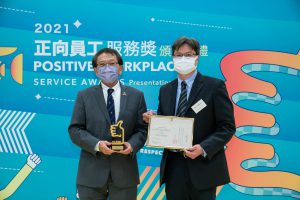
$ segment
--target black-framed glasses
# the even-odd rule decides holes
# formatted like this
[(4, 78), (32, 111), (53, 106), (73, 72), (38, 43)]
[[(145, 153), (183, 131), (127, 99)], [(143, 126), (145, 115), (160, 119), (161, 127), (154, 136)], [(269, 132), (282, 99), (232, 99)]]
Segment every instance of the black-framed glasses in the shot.
[(173, 58), (177, 58), (188, 57), (189, 58), (194, 57), (197, 55), (193, 53), (187, 53), (185, 54), (175, 54), (174, 53)]
[(111, 62), (103, 63), (105, 62), (101, 63), (97, 63), (97, 66), (100, 67), (110, 66), (114, 66), (119, 65), (119, 63), (114, 61), (109, 61)]

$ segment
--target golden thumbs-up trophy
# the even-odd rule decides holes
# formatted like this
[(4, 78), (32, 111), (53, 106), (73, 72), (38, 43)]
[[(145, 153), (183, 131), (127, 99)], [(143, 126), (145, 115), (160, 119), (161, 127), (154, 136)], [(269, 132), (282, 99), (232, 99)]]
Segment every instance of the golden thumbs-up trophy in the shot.
[(111, 148), (111, 149), (115, 151), (119, 151), (124, 150), (124, 128), (122, 127), (123, 121), (124, 120), (121, 120), (117, 122), (117, 123), (110, 126), (110, 132), (112, 137)]

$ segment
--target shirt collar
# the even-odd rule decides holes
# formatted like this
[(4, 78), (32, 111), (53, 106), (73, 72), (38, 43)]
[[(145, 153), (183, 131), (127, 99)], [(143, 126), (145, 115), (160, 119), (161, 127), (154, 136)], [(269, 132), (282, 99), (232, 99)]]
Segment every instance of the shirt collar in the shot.
[[(195, 70), (195, 72), (191, 75), (193, 76), (191, 76), (185, 80), (186, 83), (189, 88), (191, 88), (192, 85), (195, 79), (197, 74), (197, 70)], [(177, 79), (178, 79), (178, 85), (182, 86), (181, 85), (181, 83), (183, 80), (179, 78), (179, 75)]]
[[(116, 91), (120, 88), (120, 85), (119, 80), (116, 85), (112, 87), (112, 90), (113, 88), (115, 92)], [(110, 87), (106, 86), (105, 84), (101, 83), (102, 89), (106, 91), (109, 89), (110, 89)]]

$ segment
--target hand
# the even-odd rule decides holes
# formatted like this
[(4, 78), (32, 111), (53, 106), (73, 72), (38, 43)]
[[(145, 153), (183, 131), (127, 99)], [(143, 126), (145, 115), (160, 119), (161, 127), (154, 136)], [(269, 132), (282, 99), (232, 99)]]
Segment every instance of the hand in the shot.
[(131, 154), (130, 153), (132, 152), (132, 148), (130, 144), (131, 143), (125, 142), (124, 143), (124, 148), (125, 146), (124, 150), (117, 152), (125, 155)]
[(192, 147), (184, 150), (184, 152), (185, 156), (190, 158), (193, 159), (194, 159), (203, 154), (203, 148), (198, 144), (196, 145), (195, 145)]
[(28, 156), (27, 161), (27, 165), (31, 167), (33, 169), (39, 164), (41, 163), (41, 160), (39, 156), (35, 154), (32, 154)]
[(115, 152), (116, 151), (114, 151), (108, 146), (111, 146), (111, 143), (107, 141), (100, 141), (99, 146), (99, 148), (100, 152), (101, 152), (106, 155), (110, 155)]
[(153, 116), (155, 114), (151, 109), (150, 111), (143, 113), (143, 120), (147, 123), (149, 123), (151, 116)]

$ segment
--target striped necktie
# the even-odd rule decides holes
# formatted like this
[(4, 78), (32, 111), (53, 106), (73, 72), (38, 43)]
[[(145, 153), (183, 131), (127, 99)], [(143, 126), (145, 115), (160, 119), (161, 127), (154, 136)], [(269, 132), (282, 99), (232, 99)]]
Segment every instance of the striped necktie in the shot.
[(115, 113), (114, 100), (112, 94), (114, 91), (114, 89), (111, 89), (111, 88), (107, 90), (108, 94), (107, 99), (107, 108), (109, 115), (111, 123), (111, 124), (115, 124)]
[(186, 87), (187, 85), (185, 81), (182, 81), (181, 84), (181, 91), (179, 100), (177, 109), (176, 116), (181, 117), (183, 117), (186, 111), (187, 107), (187, 91)]

